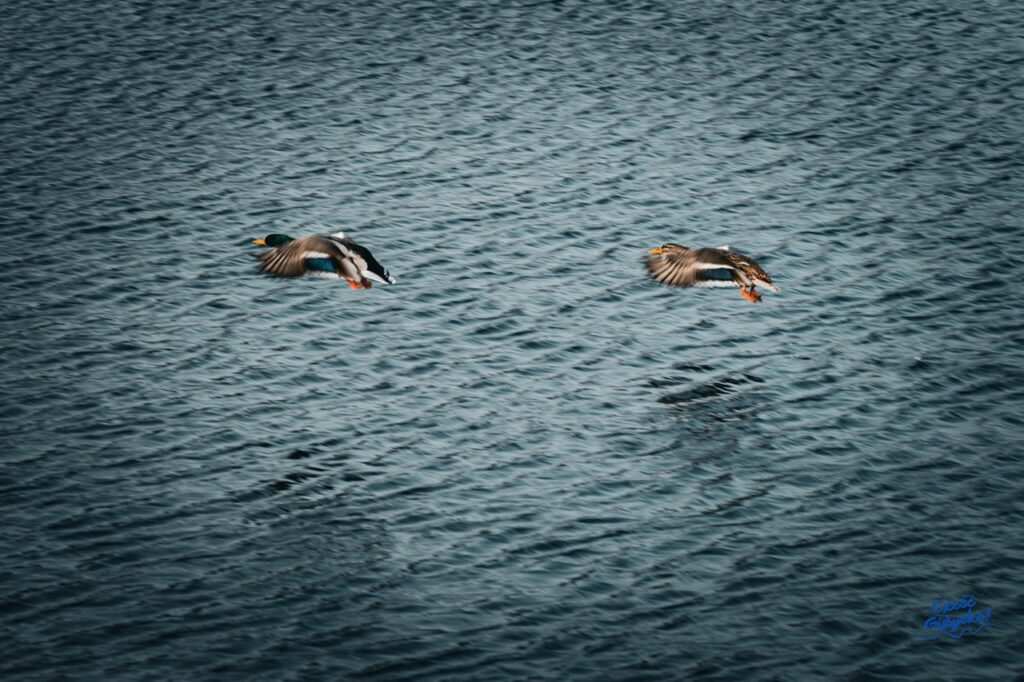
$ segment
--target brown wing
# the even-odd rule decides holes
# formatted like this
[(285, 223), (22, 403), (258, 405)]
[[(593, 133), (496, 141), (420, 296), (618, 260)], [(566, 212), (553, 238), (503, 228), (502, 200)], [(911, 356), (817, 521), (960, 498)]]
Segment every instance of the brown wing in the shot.
[(677, 286), (735, 286), (733, 275), (734, 269), (732, 263), (720, 252), (714, 249), (696, 249), (683, 252), (669, 252), (648, 257), (645, 265), (653, 278), (665, 284)]
[(720, 251), (736, 269), (744, 272), (752, 279), (760, 280), (768, 284), (772, 284), (772, 280), (762, 267), (751, 258), (741, 253), (731, 250)]
[(261, 272), (280, 277), (297, 277), (306, 274), (310, 271), (306, 260), (310, 258), (326, 258), (332, 261), (335, 267), (335, 272), (341, 276), (346, 276), (347, 271), (352, 268), (345, 268), (344, 259), (337, 246), (329, 239), (316, 235), (311, 235), (298, 238), (289, 243), (266, 252), (259, 257), (262, 262)]

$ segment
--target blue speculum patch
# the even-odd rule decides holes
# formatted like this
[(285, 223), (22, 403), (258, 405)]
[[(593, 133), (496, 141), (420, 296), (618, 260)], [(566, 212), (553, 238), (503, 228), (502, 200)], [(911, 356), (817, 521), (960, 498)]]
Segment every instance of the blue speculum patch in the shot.
[(713, 269), (705, 270), (703, 274), (708, 280), (723, 281), (733, 281), (733, 271), (728, 269), (722, 268), (724, 269)]
[(310, 258), (305, 261), (311, 270), (327, 272), (333, 273), (335, 270), (333, 262), (329, 259), (325, 258)]

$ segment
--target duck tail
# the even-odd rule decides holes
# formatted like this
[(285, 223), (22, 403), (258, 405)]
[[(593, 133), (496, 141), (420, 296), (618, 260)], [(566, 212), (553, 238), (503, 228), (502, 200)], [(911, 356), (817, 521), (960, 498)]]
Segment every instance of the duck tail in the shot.
[(385, 284), (396, 284), (396, 279), (387, 271), (382, 269), (378, 272), (368, 268), (360, 273), (364, 279), (375, 281)]

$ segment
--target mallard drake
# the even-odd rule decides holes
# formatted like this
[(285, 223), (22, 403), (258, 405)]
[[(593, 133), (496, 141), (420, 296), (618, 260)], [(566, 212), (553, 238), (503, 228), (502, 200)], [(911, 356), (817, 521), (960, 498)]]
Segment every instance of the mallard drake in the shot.
[(271, 247), (270, 251), (260, 255), (262, 273), (280, 277), (293, 277), (308, 276), (346, 279), (352, 289), (372, 288), (372, 281), (392, 284), (396, 281), (373, 256), (369, 250), (351, 240), (342, 231), (329, 235), (311, 235), (294, 238), (281, 234), (271, 234), (253, 241), (254, 245)]
[(667, 243), (659, 247), (650, 249), (646, 265), (652, 277), (662, 283), (678, 286), (717, 287), (739, 286), (741, 295), (750, 302), (758, 302), (763, 298), (754, 289), (759, 285), (776, 292), (780, 291), (765, 271), (752, 259), (726, 246), (714, 248), (700, 248), (690, 249), (675, 243)]

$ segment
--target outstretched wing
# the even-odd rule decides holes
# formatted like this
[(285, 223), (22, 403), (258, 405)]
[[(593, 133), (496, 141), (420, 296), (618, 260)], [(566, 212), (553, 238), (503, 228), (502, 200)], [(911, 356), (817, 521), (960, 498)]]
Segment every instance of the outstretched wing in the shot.
[(773, 284), (772, 280), (765, 270), (751, 258), (743, 254), (727, 248), (720, 251), (736, 269), (741, 271), (747, 275), (750, 279), (763, 284), (777, 291), (777, 287)]
[(684, 252), (668, 252), (648, 257), (645, 265), (653, 278), (662, 283), (675, 286), (718, 287), (730, 287), (738, 285), (734, 278), (735, 270), (730, 261), (714, 249), (696, 249)]
[[(353, 268), (350, 266), (346, 267), (344, 256), (333, 242), (325, 237), (311, 235), (298, 238), (282, 246), (273, 249), (261, 255), (261, 272), (278, 277), (299, 277), (313, 270), (324, 270), (321, 263), (327, 259), (334, 267), (334, 272), (342, 277), (349, 277)], [(307, 261), (314, 261), (317, 265), (311, 267)]]
[(367, 248), (345, 237), (332, 236), (328, 238), (346, 253), (360, 273), (361, 277), (385, 283), (395, 283), (395, 280), (383, 266), (378, 262)]

